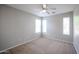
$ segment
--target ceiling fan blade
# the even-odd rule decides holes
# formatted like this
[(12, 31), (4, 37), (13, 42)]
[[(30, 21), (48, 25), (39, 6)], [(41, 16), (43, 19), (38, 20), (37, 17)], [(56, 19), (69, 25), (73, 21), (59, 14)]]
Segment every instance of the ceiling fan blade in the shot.
[(47, 14), (51, 14), (47, 11), (46, 12)]
[(56, 8), (49, 8), (52, 10), (56, 10)]

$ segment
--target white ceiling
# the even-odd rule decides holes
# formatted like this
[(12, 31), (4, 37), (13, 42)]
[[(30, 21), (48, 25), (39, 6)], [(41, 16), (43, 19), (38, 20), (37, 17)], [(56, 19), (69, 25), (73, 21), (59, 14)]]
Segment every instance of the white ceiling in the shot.
[(48, 7), (51, 8), (56, 8), (56, 12), (55, 10), (56, 13), (52, 14), (47, 14), (43, 13), (45, 14), (39, 12), (42, 11), (42, 4), (9, 4), (8, 6), (18, 9), (22, 10), (23, 11), (31, 13), (38, 16), (43, 17), (53, 15), (64, 13), (71, 11), (73, 11), (76, 6), (75, 4), (48, 4)]

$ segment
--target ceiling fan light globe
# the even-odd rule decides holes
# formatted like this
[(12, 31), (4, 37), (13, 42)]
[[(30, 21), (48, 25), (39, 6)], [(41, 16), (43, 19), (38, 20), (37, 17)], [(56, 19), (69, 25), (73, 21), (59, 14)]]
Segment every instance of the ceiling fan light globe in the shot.
[(45, 10), (41, 11), (45, 13), (47, 11)]

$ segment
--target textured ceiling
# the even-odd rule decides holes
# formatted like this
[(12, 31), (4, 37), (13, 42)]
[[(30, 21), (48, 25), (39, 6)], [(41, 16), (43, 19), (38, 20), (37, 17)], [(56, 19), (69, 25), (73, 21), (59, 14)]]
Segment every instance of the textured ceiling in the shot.
[(47, 13), (40, 13), (41, 10), (42, 12), (42, 5), (40, 4), (8, 4), (8, 6), (18, 9), (19, 9), (23, 11), (28, 12), (41, 17), (46, 17), (47, 16), (59, 14), (64, 13), (71, 11), (73, 11), (76, 6), (75, 4), (49, 4), (47, 5), (49, 9), (50, 8), (56, 8), (55, 13), (45, 14)]

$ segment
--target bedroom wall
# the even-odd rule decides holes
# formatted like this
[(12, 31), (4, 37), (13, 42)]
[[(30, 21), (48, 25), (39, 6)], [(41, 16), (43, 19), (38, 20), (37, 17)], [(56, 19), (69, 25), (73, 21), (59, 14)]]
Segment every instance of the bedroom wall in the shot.
[(9, 7), (4, 5), (0, 5), (0, 51), (8, 48), (16, 46), (16, 45), (24, 43), (29, 41), (33, 39), (35, 39), (41, 36), (39, 35), (41, 34), (36, 34), (35, 31), (35, 20), (39, 18), (39, 17), (36, 16), (22, 11), (14, 8)]
[[(47, 33), (44, 33), (44, 37), (48, 38), (49, 39), (59, 40), (62, 41), (70, 43), (74, 42), (73, 41), (73, 12), (67, 12), (69, 13), (58, 14), (60, 15), (55, 15), (44, 18), (45, 19), (47, 20)], [(70, 17), (70, 35), (69, 36), (67, 35), (63, 35), (63, 17), (68, 17), (66, 16)]]
[(74, 32), (73, 30), (74, 34), (74, 38), (73, 43), (76, 50), (79, 55), (79, 5), (77, 5), (74, 10)]

